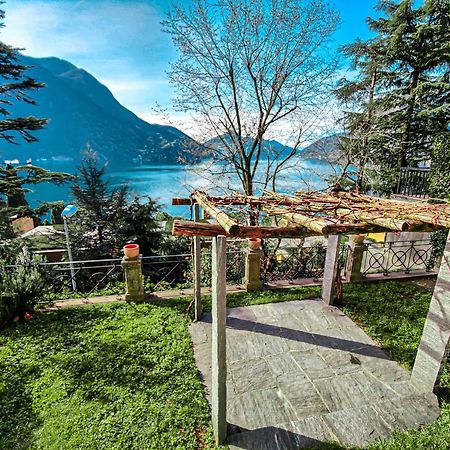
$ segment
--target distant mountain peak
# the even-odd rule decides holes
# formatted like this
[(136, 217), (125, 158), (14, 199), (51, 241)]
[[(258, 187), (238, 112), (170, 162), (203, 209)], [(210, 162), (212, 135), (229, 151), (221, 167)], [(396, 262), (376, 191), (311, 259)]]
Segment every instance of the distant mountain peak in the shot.
[(72, 158), (78, 160), (82, 158), (83, 152), (89, 144), (102, 158), (126, 164), (135, 161), (153, 164), (174, 164), (180, 162), (187, 147), (192, 148), (194, 141), (180, 130), (170, 126), (149, 124), (121, 105), (106, 86), (102, 84), (88, 72), (67, 61), (56, 57), (36, 58), (21, 56), (23, 63), (32, 67), (26, 74), (44, 83), (46, 87), (34, 92), (33, 96), (38, 106), (15, 101), (11, 110), (14, 116), (35, 116), (49, 119), (46, 129), (36, 132), (39, 142), (17, 146), (3, 146), (0, 152), (0, 159), (22, 156), (26, 158)]

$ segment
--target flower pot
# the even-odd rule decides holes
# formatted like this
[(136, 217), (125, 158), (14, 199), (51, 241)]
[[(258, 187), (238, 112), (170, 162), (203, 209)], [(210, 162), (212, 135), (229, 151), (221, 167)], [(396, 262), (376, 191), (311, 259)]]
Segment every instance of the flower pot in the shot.
[(128, 244), (123, 247), (124, 254), (126, 258), (137, 258), (139, 255), (139, 245), (137, 244)]
[(354, 244), (360, 244), (364, 242), (366, 235), (367, 234), (358, 234), (357, 235), (353, 235), (352, 234), (351, 239)]
[(259, 250), (261, 247), (261, 242), (262, 242), (260, 238), (248, 238), (248, 241), (250, 249), (255, 250)]

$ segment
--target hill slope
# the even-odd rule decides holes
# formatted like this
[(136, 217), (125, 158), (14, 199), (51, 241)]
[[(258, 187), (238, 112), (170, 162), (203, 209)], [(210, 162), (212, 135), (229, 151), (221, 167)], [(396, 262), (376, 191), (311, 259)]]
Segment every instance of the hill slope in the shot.
[(69, 62), (56, 58), (34, 58), (23, 56), (23, 63), (34, 67), (26, 73), (39, 81), (45, 83), (46, 87), (32, 94), (40, 106), (32, 106), (22, 102), (15, 102), (12, 108), (13, 115), (42, 117), (50, 120), (45, 129), (35, 133), (40, 142), (15, 146), (1, 146), (0, 153), (1, 157), (25, 159), (29, 157), (36, 158), (69, 157), (79, 160), (88, 144), (97, 152), (101, 158), (123, 163), (131, 163), (133, 159), (153, 164), (168, 164), (177, 162), (185, 147), (195, 145), (193, 140), (174, 127), (149, 124), (121, 105), (107, 88), (86, 71), (75, 66)]

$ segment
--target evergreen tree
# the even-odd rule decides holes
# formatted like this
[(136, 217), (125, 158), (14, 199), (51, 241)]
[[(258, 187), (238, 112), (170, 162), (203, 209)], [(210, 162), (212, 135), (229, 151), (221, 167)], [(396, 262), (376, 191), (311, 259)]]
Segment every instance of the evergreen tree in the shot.
[[(413, 0), (403, 0), (399, 2), (389, 1), (380, 2), (378, 8), (384, 13), (384, 17), (377, 19), (368, 19), (369, 28), (376, 33), (376, 37), (366, 42), (360, 42), (344, 47), (345, 54), (351, 58), (358, 75), (357, 80), (342, 80), (336, 93), (345, 104), (354, 106), (352, 110), (346, 112), (343, 121), (349, 135), (343, 142), (343, 147), (360, 167), (378, 169), (377, 190), (388, 193), (395, 183), (399, 167), (414, 166), (420, 161), (430, 158), (433, 138), (436, 134), (448, 131), (450, 113), (450, 0), (426, 0), (424, 4), (415, 9)], [(359, 188), (364, 183), (359, 179)]]
[(144, 199), (136, 197), (132, 200), (128, 200), (128, 186), (121, 186), (116, 189), (112, 189), (106, 175), (106, 165), (99, 166), (95, 152), (89, 150), (78, 170), (79, 174), (77, 180), (71, 189), (79, 207), (71, 232), (74, 253), (83, 258), (89, 257), (93, 258), (117, 256), (123, 245), (129, 242), (134, 242), (139, 244), (142, 253), (146, 255), (158, 254), (162, 251), (166, 233), (161, 230), (157, 218), (159, 207), (154, 201), (149, 198)]
[[(26, 92), (31, 91), (44, 87), (44, 85), (30, 77), (26, 76), (26, 72), (29, 67), (20, 63), (18, 49), (4, 43), (0, 41), (0, 77), (1, 81), (0, 88), (0, 115), (6, 117), (0, 121), (0, 138), (12, 143), (16, 143), (19, 136), (27, 142), (31, 142), (36, 141), (36, 137), (31, 132), (41, 129), (47, 123), (47, 119), (40, 119), (33, 117), (10, 117), (10, 112), (7, 108), (13, 105), (13, 100), (25, 102), (33, 105), (37, 103)], [(5, 14), (3, 10), (0, 10), (0, 28), (4, 26), (3, 21)], [(0, 1), (0, 5), (4, 3)]]
[(85, 223), (84, 229), (89, 228), (95, 231), (95, 242), (101, 247), (108, 238), (105, 233), (108, 229), (108, 225), (114, 222), (120, 214), (126, 203), (126, 197), (128, 192), (128, 188), (125, 184), (114, 190), (110, 188), (108, 180), (105, 179), (106, 165), (99, 167), (96, 153), (89, 149), (88, 150), (79, 169), (77, 179), (72, 187), (72, 192), (78, 205), (81, 209), (80, 214)]

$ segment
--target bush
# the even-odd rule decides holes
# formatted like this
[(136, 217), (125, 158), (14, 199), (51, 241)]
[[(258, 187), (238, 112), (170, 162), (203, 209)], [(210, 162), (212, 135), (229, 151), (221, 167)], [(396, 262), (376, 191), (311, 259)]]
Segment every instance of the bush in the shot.
[(0, 295), (0, 329), (13, 321), (17, 317), (22, 320), (25, 317), (26, 313), (32, 311), (38, 300), (44, 296), (48, 287), (38, 265), (35, 260), (29, 264), (19, 265), (6, 271), (5, 267), (1, 268)]

